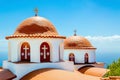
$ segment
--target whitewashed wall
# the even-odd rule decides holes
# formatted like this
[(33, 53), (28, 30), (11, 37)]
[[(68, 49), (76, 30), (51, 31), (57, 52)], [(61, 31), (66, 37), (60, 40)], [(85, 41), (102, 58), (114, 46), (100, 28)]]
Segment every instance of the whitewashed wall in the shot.
[(63, 60), (64, 52), (64, 44), (62, 42), (60, 45), (60, 60)]
[(95, 53), (95, 49), (90, 49), (92, 50), (88, 49), (90, 50), (84, 49), (64, 49), (64, 60), (69, 60), (69, 55), (70, 53), (74, 53), (75, 57), (75, 63), (84, 63), (84, 57), (85, 53), (88, 53), (89, 59), (89, 63), (91, 63), (96, 62), (95, 57), (96, 56)]
[[(49, 44), (50, 48), (50, 51), (51, 55), (50, 53), (51, 60), (50, 58), (51, 62), (58, 62), (59, 60), (59, 52), (63, 52), (62, 49), (63, 51), (63, 46), (61, 46), (60, 47), (61, 43), (63, 43), (63, 39), (51, 38), (12, 38), (10, 39), (9, 40), (9, 60), (12, 62), (16, 62), (20, 61), (20, 49), (23, 42), (28, 42), (30, 46), (30, 62), (40, 62), (40, 46), (42, 42), (47, 42)], [(61, 53), (60, 55), (62, 55)]]
[(60, 62), (56, 63), (58, 62), (54, 63), (30, 63), (24, 64), (26, 63), (20, 64), (18, 64), (6, 61), (3, 61), (3, 67), (4, 69), (8, 69), (12, 72), (17, 76), (17, 78), (13, 80), (20, 80), (20, 78), (21, 78), (27, 74), (35, 70), (40, 69), (49, 68), (53, 68), (65, 70), (70, 71), (74, 71), (74, 66), (73, 62), (68, 61), (64, 62)]
[(8, 42), (8, 61), (12, 60), (11, 59), (11, 44), (9, 40)]

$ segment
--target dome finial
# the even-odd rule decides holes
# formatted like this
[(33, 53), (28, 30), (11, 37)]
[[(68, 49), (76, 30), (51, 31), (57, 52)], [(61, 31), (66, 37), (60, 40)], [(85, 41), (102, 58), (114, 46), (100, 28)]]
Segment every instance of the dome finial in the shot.
[(35, 16), (38, 16), (38, 8), (35, 8), (34, 11), (35, 12)]
[(75, 28), (74, 32), (74, 36), (78, 35), (76, 34), (77, 30)]

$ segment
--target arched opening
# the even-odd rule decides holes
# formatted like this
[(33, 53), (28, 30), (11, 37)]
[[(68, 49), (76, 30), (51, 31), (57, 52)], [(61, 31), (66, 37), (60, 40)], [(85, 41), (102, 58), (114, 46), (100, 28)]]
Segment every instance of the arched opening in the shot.
[(20, 54), (21, 58), (21, 61), (30, 61), (30, 46), (28, 42), (24, 42), (23, 44), (22, 42)]
[(75, 57), (73, 53), (70, 53), (69, 56), (69, 61), (71, 61), (75, 62)]
[(50, 47), (48, 43), (47, 42), (43, 42), (40, 46), (40, 62), (50, 62)]
[[(78, 71), (82, 72), (82, 73), (86, 71), (86, 68), (92, 67), (96, 67), (92, 65), (86, 65), (84, 66), (83, 66), (79, 68), (78, 67)], [(84, 69), (84, 70), (83, 71), (83, 69)]]
[(84, 57), (84, 61), (85, 63), (89, 63), (89, 57), (88, 53), (85, 53)]

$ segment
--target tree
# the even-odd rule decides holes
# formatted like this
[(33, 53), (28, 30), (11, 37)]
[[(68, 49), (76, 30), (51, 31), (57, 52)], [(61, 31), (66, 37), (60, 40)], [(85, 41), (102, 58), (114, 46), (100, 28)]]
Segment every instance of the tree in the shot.
[(107, 69), (111, 70), (103, 76), (105, 77), (114, 76), (120, 76), (120, 57), (117, 61), (113, 61), (110, 65), (107, 66)]

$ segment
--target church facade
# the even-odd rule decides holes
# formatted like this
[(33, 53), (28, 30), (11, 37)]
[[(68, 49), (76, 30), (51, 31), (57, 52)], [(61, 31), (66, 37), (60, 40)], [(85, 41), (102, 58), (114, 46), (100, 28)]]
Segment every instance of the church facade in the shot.
[(63, 43), (63, 39), (66, 37), (62, 36), (59, 36), (56, 30), (52, 24), (47, 20), (41, 17), (35, 16), (36, 17), (32, 17), (27, 19), (20, 24), (13, 35), (6, 37), (6, 39), (8, 39), (9, 48), (8, 55), (9, 55), (8, 58), (9, 61), (14, 62), (24, 61), (33, 62), (58, 62), (62, 59), (63, 53), (64, 48), (62, 44)]
[(75, 32), (74, 36), (68, 37), (68, 38), (64, 40), (64, 60), (67, 60), (72, 61), (76, 64), (84, 63), (87, 64), (92, 63), (96, 63), (95, 56), (96, 58), (96, 56), (95, 52), (96, 48), (94, 48), (90, 42), (85, 38), (81, 36), (77, 36)]

